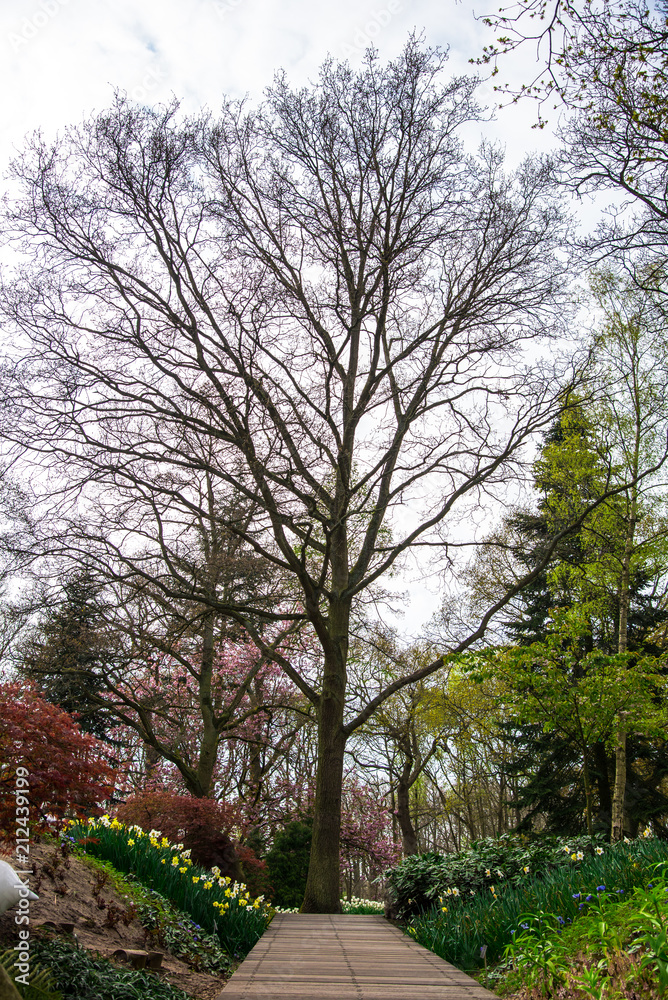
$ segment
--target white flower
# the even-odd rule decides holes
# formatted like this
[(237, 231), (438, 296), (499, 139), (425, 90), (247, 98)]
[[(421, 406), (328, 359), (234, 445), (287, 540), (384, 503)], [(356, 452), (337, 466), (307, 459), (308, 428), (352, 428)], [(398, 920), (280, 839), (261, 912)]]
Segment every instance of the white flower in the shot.
[(455, 896), (459, 896), (460, 894), (459, 890), (456, 886), (454, 889), (453, 887), (452, 894)]
[(602, 847), (598, 846), (595, 849), (595, 853), (598, 855), (602, 855), (604, 852)]

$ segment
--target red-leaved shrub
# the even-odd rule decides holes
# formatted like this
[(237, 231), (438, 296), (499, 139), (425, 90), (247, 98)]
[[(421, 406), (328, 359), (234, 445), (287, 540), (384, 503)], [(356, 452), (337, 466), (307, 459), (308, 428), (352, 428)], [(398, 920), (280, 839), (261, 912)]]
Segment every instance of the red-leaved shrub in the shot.
[(173, 843), (183, 843), (185, 848), (190, 849), (192, 860), (208, 869), (217, 866), (223, 874), (240, 881), (243, 877), (235, 849), (228, 832), (238, 819), (235, 808), (208, 798), (196, 798), (164, 791), (138, 793), (117, 809), (116, 817), (127, 826), (138, 825), (147, 832), (153, 829), (158, 830)]
[[(81, 730), (78, 724), (66, 711), (40, 697), (30, 684), (0, 683), (0, 840), (15, 840), (18, 816), (26, 817), (27, 828), (32, 832), (61, 824), (65, 819), (100, 814), (100, 805), (112, 796), (115, 784), (122, 779), (122, 773), (108, 763), (109, 746)], [(27, 796), (30, 805), (21, 805), (18, 813), (17, 790)], [(21, 776), (27, 771), (28, 789), (24, 787), (24, 778), (17, 786), (17, 767)]]

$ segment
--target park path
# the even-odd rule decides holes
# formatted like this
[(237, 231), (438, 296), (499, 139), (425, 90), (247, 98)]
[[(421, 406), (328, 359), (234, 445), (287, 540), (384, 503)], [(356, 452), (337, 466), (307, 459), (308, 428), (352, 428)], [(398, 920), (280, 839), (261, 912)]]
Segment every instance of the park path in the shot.
[(379, 915), (331, 915), (281, 914), (275, 916), (267, 930), (233, 975), (217, 1000), (367, 1000), (418, 1000), (432, 998), (443, 1000), (495, 1000), (495, 996), (471, 978), (418, 944)]

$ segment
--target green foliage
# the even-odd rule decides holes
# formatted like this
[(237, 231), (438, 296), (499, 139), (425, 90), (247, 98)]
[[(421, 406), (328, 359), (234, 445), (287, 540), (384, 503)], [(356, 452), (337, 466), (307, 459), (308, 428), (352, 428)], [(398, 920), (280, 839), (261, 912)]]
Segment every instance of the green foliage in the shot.
[[(157, 948), (162, 946), (195, 969), (215, 975), (228, 973), (233, 965), (228, 954), (221, 946), (217, 936), (208, 933), (192, 920), (189, 915), (179, 910), (167, 899), (155, 891), (144, 887), (132, 873), (125, 875), (119, 872), (108, 862), (93, 857), (85, 857), (86, 864), (106, 877), (118, 893), (131, 899), (138, 919), (149, 935), (152, 945)], [(97, 884), (104, 885), (104, 879)]]
[[(602, 855), (593, 854), (574, 862), (570, 859), (540, 876), (527, 875), (523, 880), (505, 880), (496, 884), (493, 890), (474, 894), (442, 895), (428, 911), (412, 918), (408, 931), (414, 939), (459, 968), (471, 970), (482, 966), (481, 947), (487, 945), (486, 958), (489, 963), (500, 962), (515, 934), (528, 929), (531, 920), (546, 920), (556, 934), (589, 913), (599, 893), (605, 893), (611, 907), (618, 905), (651, 881), (656, 864), (665, 861), (668, 853), (665, 843), (651, 839), (606, 848)], [(554, 968), (559, 948), (538, 943), (534, 952)]]
[(267, 866), (272, 887), (272, 901), (281, 908), (300, 907), (304, 897), (310, 854), (312, 834), (312, 824), (310, 820), (298, 820), (290, 823), (275, 836), (273, 845), (266, 857)]
[(218, 937), (205, 931), (186, 914), (178, 910), (165, 898), (153, 890), (144, 890), (146, 899), (137, 903), (137, 917), (144, 928), (149, 931), (156, 946), (162, 946), (175, 956), (185, 961), (196, 970), (216, 975), (229, 973), (233, 965), (227, 952), (222, 949)]
[[(635, 889), (628, 900), (599, 886), (595, 895), (590, 894), (580, 902), (578, 918), (569, 926), (553, 913), (545, 912), (522, 914), (519, 928), (505, 952), (505, 973), (500, 980), (503, 993), (528, 985), (537, 996), (550, 997), (558, 987), (575, 988), (594, 1000), (609, 996), (620, 976), (645, 995), (658, 984), (662, 997), (668, 989), (668, 883), (665, 878), (666, 862), (654, 866), (653, 882)], [(627, 960), (626, 969), (622, 956)]]
[(98, 1000), (189, 1000), (188, 994), (161, 980), (154, 974), (140, 970), (119, 969), (107, 960), (93, 957), (83, 950), (75, 948), (63, 940), (57, 939), (49, 942), (36, 941), (33, 947), (36, 958), (49, 972), (64, 1000), (82, 1000), (89, 997)]
[[(53, 979), (49, 970), (43, 968), (37, 964), (32, 962), (29, 977), (29, 985), (25, 985), (21, 982), (16, 981), (17, 970), (13, 967), (16, 960), (16, 951), (10, 949), (0, 954), (0, 963), (8, 974), (22, 1000), (64, 1000), (62, 994), (54, 991), (53, 984)], [(35, 953), (32, 945), (31, 952)]]
[(431, 852), (406, 858), (397, 866), (386, 873), (390, 898), (401, 919), (433, 907), (439, 897), (454, 889), (462, 899), (481, 892), (488, 893), (493, 886), (524, 884), (528, 874), (532, 877), (543, 875), (557, 868), (570, 868), (573, 864), (573, 855), (596, 856), (595, 851), (604, 849), (599, 844), (584, 836), (569, 839), (547, 836), (534, 837), (506, 834), (498, 838), (487, 838), (473, 843), (467, 850), (445, 856)]
[(166, 838), (160, 840), (137, 827), (128, 828), (103, 816), (101, 821), (72, 825), (68, 834), (71, 842), (85, 848), (92, 856), (108, 860), (119, 871), (133, 874), (147, 889), (153, 889), (191, 917), (193, 921), (210, 934), (216, 934), (223, 948), (233, 959), (244, 957), (262, 935), (270, 918), (269, 909), (261, 898), (250, 900), (246, 887), (220, 875), (215, 869), (210, 872), (191, 863), (188, 851), (182, 851), (182, 845), (170, 845)]
[(115, 655), (97, 601), (100, 588), (87, 572), (64, 583), (62, 602), (50, 611), (23, 650), (22, 674), (35, 682), (44, 698), (75, 716), (82, 731), (90, 733), (98, 738), (108, 740), (108, 730), (116, 724), (114, 718), (100, 706), (98, 699), (102, 689), (105, 669)]

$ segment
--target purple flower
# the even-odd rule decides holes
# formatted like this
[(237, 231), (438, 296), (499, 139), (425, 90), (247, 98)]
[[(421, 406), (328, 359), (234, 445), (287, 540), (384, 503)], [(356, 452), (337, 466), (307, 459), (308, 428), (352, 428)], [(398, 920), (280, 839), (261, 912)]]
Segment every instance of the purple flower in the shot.
[(586, 898), (587, 903), (593, 899), (593, 896), (592, 895), (588, 895)]
[(605, 885), (600, 885), (599, 887), (598, 885), (596, 891), (599, 892), (605, 891), (606, 888)]
[(581, 894), (580, 892), (572, 894), (572, 898), (575, 899), (576, 899), (580, 898)]

